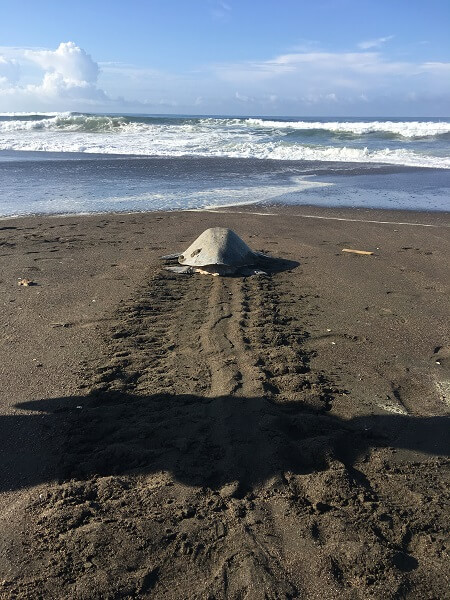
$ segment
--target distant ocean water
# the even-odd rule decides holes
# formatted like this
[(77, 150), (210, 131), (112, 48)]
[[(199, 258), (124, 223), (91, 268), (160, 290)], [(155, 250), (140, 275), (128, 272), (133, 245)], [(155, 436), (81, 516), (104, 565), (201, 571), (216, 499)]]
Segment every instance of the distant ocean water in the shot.
[(405, 119), (207, 117), (84, 114), (78, 113), (1, 113), (0, 118), (0, 215), (43, 213), (86, 212), (196, 208), (215, 205), (250, 203), (254, 201), (441, 210), (449, 210), (450, 172), (450, 119)]

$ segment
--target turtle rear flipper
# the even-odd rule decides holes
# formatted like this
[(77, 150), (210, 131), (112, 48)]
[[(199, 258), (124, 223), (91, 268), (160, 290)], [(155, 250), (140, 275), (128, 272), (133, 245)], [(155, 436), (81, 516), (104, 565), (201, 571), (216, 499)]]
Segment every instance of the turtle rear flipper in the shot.
[(181, 255), (181, 253), (176, 253), (172, 254), (166, 255), (160, 257), (161, 260), (174, 260), (178, 259)]
[(168, 266), (163, 268), (165, 268), (165, 270), (173, 272), (179, 274), (189, 274), (193, 272), (193, 271), (192, 267), (188, 266)]

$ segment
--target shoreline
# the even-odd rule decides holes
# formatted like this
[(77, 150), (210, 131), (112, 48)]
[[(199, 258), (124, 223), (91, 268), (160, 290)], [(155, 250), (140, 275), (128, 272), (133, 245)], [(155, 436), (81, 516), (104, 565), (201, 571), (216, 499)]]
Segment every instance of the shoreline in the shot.
[(183, 162), (222, 161), (233, 163), (242, 161), (255, 164), (262, 163), (275, 166), (303, 167), (311, 170), (313, 175), (316, 168), (324, 168), (327, 175), (327, 168), (333, 173), (337, 170), (339, 175), (357, 175), (363, 173), (367, 170), (372, 174), (409, 173), (418, 171), (429, 172), (430, 170), (447, 172), (450, 167), (431, 165), (415, 165), (400, 163), (341, 160), (301, 159), (269, 158), (270, 157), (217, 155), (203, 154), (182, 154), (178, 155), (152, 154), (112, 153), (65, 151), (0, 149), (0, 162), (45, 161), (45, 160), (62, 162), (75, 160), (84, 161), (96, 160), (101, 161), (110, 160), (164, 161)]
[[(229, 569), (236, 555), (244, 570), (227, 570), (228, 581), (247, 581), (249, 571), (271, 591), (301, 589), (309, 597), (388, 597), (407, 589), (412, 599), (445, 596), (444, 530), (447, 517), (448, 417), (450, 409), (450, 349), (448, 342), (449, 253), (449, 213), (261, 205), (239, 209), (17, 217), (0, 226), (0, 290), (3, 313), (0, 347), (0, 482), (0, 597), (56, 597), (63, 587), (68, 598), (101, 598), (112, 592), (143, 597), (176, 588), (177, 597), (201, 597), (205, 586), (220, 598), (224, 583), (210, 574), (218, 568)], [(299, 264), (294, 268), (262, 278), (216, 278), (166, 274), (159, 256), (185, 249), (203, 229), (218, 226), (232, 227), (252, 248)], [(345, 254), (343, 247), (375, 252), (370, 257)], [(31, 278), (35, 286), (17, 286), (18, 278)]]
[[(450, 227), (450, 223), (443, 222), (450, 217), (450, 211), (436, 210), (425, 210), (397, 208), (388, 209), (359, 206), (319, 206), (312, 204), (303, 204), (263, 203), (250, 201), (241, 203), (198, 208), (163, 210), (84, 212), (76, 213), (41, 213), (10, 215), (0, 216), (0, 221), (18, 220), (79, 218), (88, 219), (108, 216), (113, 217), (132, 215), (139, 216), (193, 213), (238, 214), (273, 217), (281, 217), (286, 214), (292, 217), (331, 220), (345, 220), (351, 222), (388, 224), (399, 225), (417, 225), (443, 227)], [(403, 219), (425, 217), (425, 219), (434, 222), (423, 224), (412, 221), (406, 222), (395, 220), (400, 214)], [(377, 219), (364, 219), (354, 218), (363, 215), (375, 217)], [(244, 210), (238, 211), (232, 209), (244, 207)], [(309, 214), (315, 212), (319, 214)]]
[(0, 163), (0, 192), (4, 216), (17, 215), (67, 214), (179, 210), (258, 204), (266, 205), (277, 204), (289, 206), (364, 207), (433, 211), (447, 210), (450, 191), (450, 171), (443, 169), (421, 169), (378, 164), (374, 166), (361, 163), (329, 163), (220, 158), (162, 158), (86, 159), (81, 162), (62, 158), (57, 164), (43, 159)]

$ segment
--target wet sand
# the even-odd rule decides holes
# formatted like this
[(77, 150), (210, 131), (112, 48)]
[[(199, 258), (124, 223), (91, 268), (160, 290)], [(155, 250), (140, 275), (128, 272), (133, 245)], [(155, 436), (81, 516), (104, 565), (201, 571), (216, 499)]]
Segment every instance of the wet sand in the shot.
[[(252, 206), (205, 212), (19, 218), (0, 221), (0, 288), (2, 309), (0, 351), (0, 598), (231, 598), (414, 598), (445, 598), (448, 588), (448, 417), (450, 401), (449, 290), (449, 215), (442, 213)], [(291, 261), (289, 268), (267, 276), (247, 278), (172, 275), (163, 271), (158, 256), (183, 249), (205, 228), (218, 225), (231, 227), (254, 248)], [(375, 252), (369, 256), (342, 253), (343, 247)], [(17, 286), (18, 278), (29, 278), (36, 286)]]

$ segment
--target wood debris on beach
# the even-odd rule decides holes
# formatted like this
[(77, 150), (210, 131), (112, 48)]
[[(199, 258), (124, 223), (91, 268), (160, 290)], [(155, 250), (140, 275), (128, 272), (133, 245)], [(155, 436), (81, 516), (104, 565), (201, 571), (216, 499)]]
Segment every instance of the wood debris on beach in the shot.
[(374, 253), (373, 251), (369, 251), (353, 249), (344, 248), (343, 247), (342, 252), (358, 254), (359, 255), (373, 255)]

